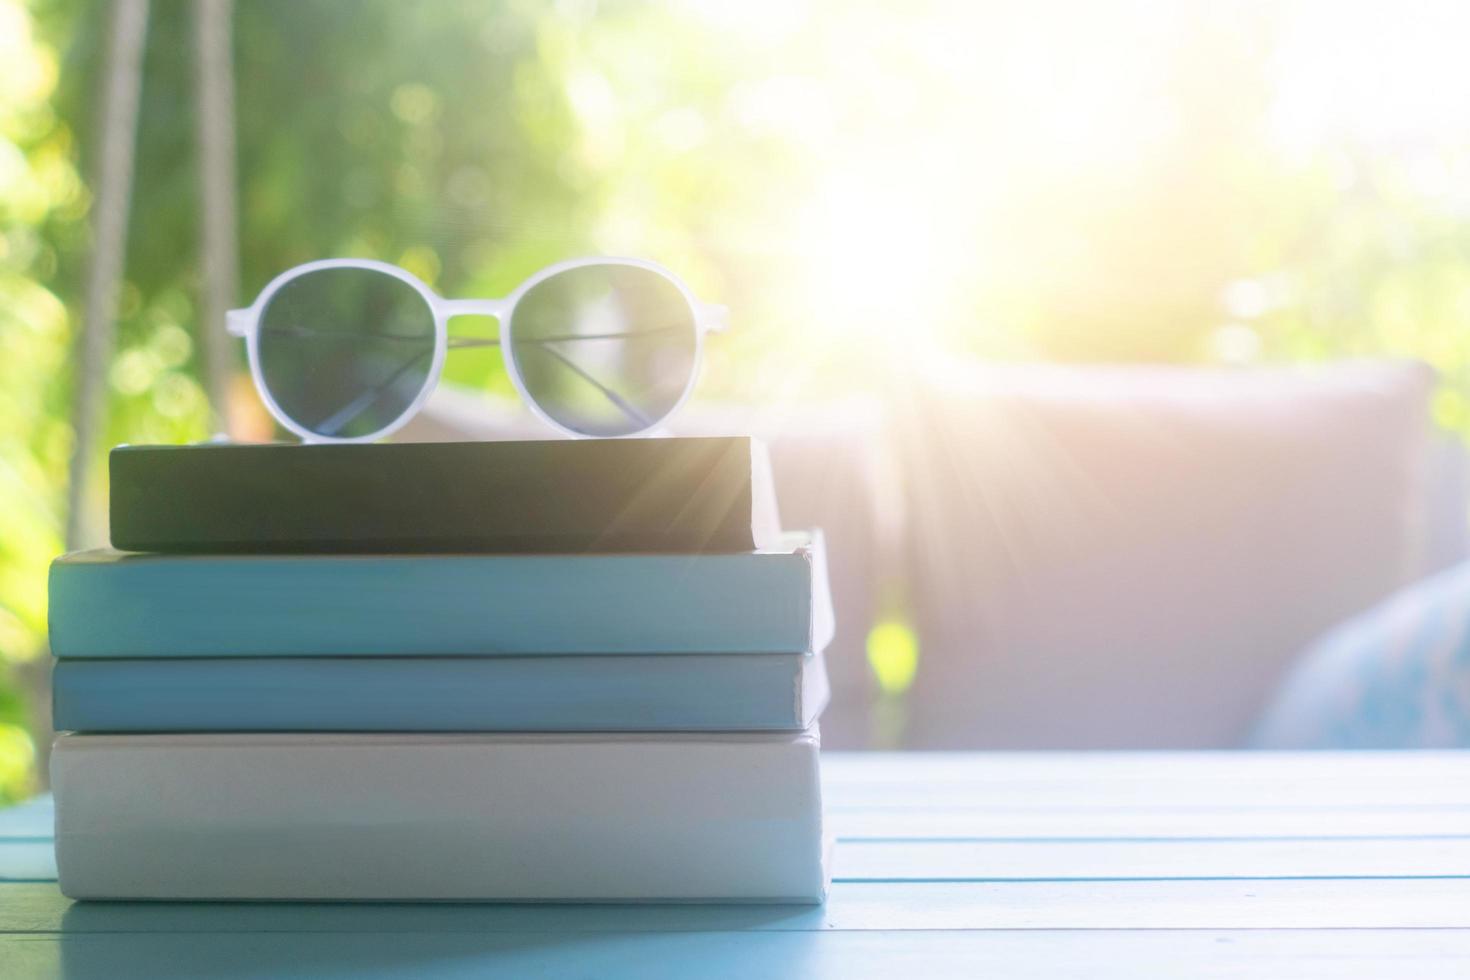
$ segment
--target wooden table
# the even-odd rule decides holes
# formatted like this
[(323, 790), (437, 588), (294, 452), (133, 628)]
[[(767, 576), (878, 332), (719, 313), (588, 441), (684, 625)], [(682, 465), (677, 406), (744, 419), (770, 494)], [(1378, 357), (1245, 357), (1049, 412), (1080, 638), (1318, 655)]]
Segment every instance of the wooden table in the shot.
[(827, 817), (838, 844), (831, 897), (825, 907), (744, 906), (201, 905), (69, 903), (55, 889), (48, 802), (43, 800), (0, 814), (0, 977), (649, 977), (901, 977), (988, 976), (1395, 978), (1470, 977), (1470, 754), (1253, 755), (1185, 754), (1004, 754), (830, 755), (824, 758)]

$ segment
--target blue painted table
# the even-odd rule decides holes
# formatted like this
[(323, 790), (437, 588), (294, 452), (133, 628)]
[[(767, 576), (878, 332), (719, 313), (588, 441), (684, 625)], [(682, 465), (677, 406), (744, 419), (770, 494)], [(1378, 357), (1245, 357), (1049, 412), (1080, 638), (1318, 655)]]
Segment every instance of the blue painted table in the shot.
[(1045, 754), (829, 755), (823, 759), (827, 818), (838, 841), (831, 898), (825, 907), (690, 907), (398, 905), (222, 905), (70, 903), (55, 888), (48, 801), (39, 800), (0, 815), (0, 977), (704, 977), (1023, 976), (1398, 977), (1470, 977), (1470, 753), (1401, 755)]

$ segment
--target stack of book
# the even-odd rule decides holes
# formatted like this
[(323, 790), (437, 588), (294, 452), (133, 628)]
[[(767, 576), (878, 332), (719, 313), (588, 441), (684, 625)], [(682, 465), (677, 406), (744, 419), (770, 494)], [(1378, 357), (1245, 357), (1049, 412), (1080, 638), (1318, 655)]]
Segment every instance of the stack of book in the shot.
[(827, 884), (819, 786), (817, 719), (828, 697), (821, 653), (833, 630), (821, 535), (782, 535), (762, 447), (747, 438), (411, 445), (119, 447), (111, 457), (113, 550), (67, 554), (53, 564), (50, 586), (56, 740), (52, 766), (60, 889), (72, 898), (236, 900), (821, 901)]

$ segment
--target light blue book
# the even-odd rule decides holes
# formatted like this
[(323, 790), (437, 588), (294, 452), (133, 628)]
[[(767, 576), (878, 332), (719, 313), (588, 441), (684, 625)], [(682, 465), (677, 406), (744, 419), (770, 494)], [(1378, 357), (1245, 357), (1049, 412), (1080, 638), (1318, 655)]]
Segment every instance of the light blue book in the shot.
[(53, 675), (53, 719), (56, 729), (92, 733), (203, 732), (391, 732), (600, 731), (609, 732), (801, 730), (814, 722), (828, 699), (828, 683), (820, 654), (703, 656), (372, 657), (61, 660)]
[(51, 652), (62, 658), (540, 655), (807, 653), (825, 648), (833, 630), (824, 554), (819, 533), (794, 538), (789, 549), (735, 554), (171, 556), (92, 551), (62, 556), (50, 568)]

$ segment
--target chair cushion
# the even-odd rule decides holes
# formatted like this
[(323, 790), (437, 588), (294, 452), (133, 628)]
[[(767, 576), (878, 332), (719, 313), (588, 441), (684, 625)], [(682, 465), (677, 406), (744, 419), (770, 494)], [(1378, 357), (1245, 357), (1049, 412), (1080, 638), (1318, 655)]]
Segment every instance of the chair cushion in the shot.
[(1470, 747), (1470, 564), (1464, 564), (1409, 588), (1330, 632), (1305, 652), (1264, 715), (1253, 741), (1258, 748), (1387, 749)]
[(909, 743), (929, 747), (1227, 747), (1241, 744), (1289, 659), (1312, 637), (1411, 580), (1421, 561), (1429, 370), (1416, 363), (1384, 362), (1257, 370), (1038, 367), (965, 371), (917, 388), (893, 442), (904, 455), (910, 594), (920, 636), (920, 667), (908, 711)]

